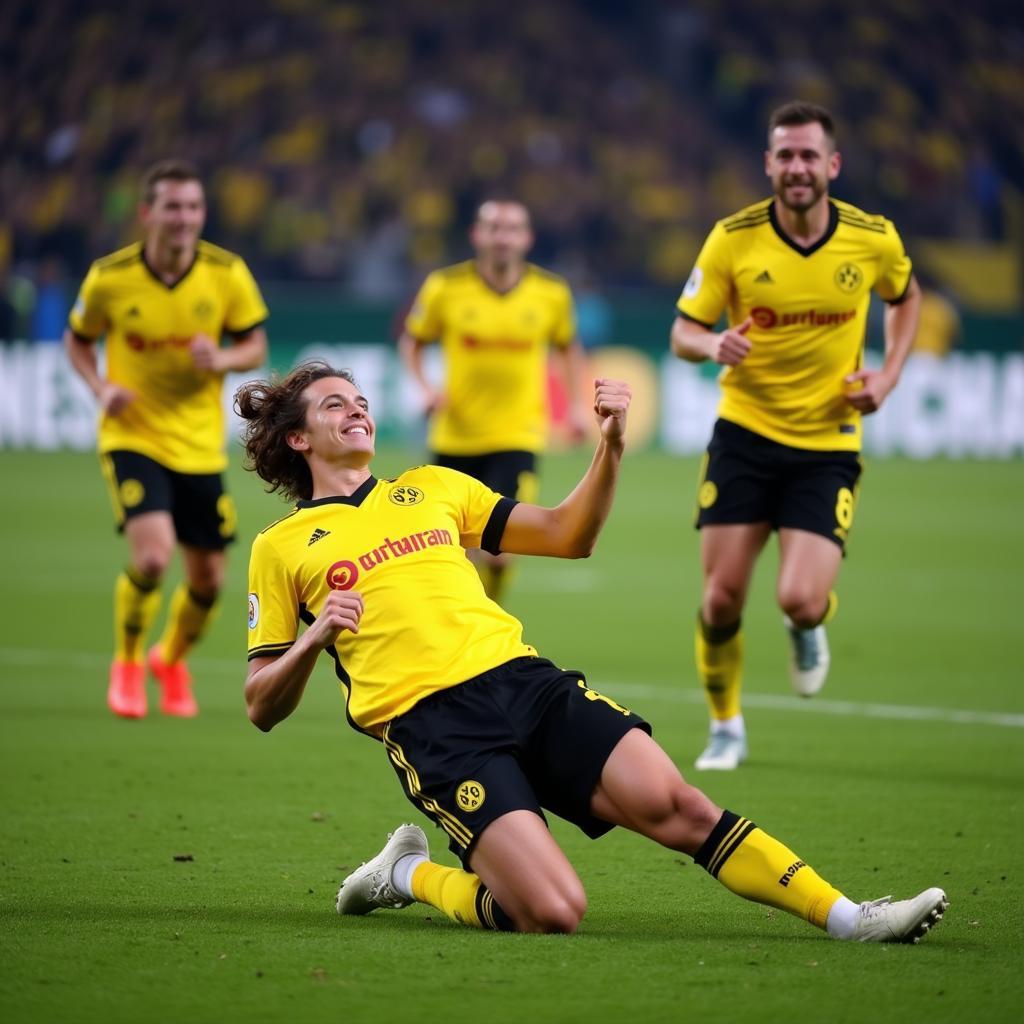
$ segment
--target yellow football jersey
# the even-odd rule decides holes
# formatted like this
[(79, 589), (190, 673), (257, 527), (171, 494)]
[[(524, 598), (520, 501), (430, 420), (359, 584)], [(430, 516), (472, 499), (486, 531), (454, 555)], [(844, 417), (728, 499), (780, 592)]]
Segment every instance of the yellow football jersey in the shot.
[(892, 222), (832, 199), (827, 233), (813, 246), (804, 249), (784, 233), (776, 218), (773, 200), (759, 202), (717, 223), (708, 237), (676, 307), (682, 316), (712, 328), (726, 309), (730, 326), (737, 326), (749, 316), (753, 322), (746, 336), (753, 345), (741, 365), (722, 369), (719, 416), (785, 445), (814, 450), (860, 450), (861, 417), (844, 398), (843, 378), (860, 367), (871, 290), (888, 302), (900, 301), (910, 283), (912, 266)]
[(219, 342), (224, 333), (243, 334), (260, 325), (269, 314), (255, 282), (242, 258), (201, 240), (193, 265), (177, 283), (168, 286), (147, 265), (140, 242), (93, 262), (69, 317), (69, 328), (80, 338), (95, 339), (105, 335), (106, 378), (133, 391), (137, 398), (117, 416), (100, 415), (98, 435), (100, 453), (127, 449), (149, 456), (174, 471), (189, 473), (216, 473), (226, 468), (225, 427), (221, 398), (221, 375), (195, 368), (188, 349), (194, 335), (204, 333)]
[(421, 343), (441, 342), (445, 364), (447, 405), (433, 417), (427, 442), (433, 451), (455, 455), (475, 455), (504, 450), (540, 451), (545, 446), (547, 430), (547, 369), (548, 345), (569, 346), (576, 336), (575, 315), (571, 291), (564, 279), (528, 263), (519, 282), (505, 294), (492, 289), (471, 260), (431, 273), (422, 285), (404, 326)]
[(313, 623), (331, 589), (357, 591), (365, 602), (358, 633), (343, 631), (328, 652), (334, 660), (351, 724), (376, 736), (384, 724), (435, 691), (448, 688), (514, 658), (537, 653), (522, 641), (522, 624), (485, 596), (480, 579), (463, 549), (481, 546), (496, 549), (514, 501), (500, 496), (469, 476), (448, 469), (424, 465), (390, 480), (369, 479), (352, 496), (300, 501), (293, 512), (261, 532), (253, 543), (249, 572), (249, 658), (283, 654), (296, 639), (300, 622)]

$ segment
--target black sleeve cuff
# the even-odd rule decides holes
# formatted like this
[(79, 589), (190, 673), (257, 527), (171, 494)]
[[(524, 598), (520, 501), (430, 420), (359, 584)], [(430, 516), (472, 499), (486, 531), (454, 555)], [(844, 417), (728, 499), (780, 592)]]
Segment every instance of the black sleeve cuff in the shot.
[(713, 329), (715, 325), (714, 323), (708, 323), (690, 315), (678, 309), (678, 306), (675, 311), (676, 315), (688, 321), (704, 327), (709, 330)]
[(233, 330), (227, 330), (225, 333), (236, 340), (242, 338), (251, 333), (266, 323), (266, 318), (263, 319), (243, 329)]
[(488, 522), (483, 532), (480, 545), (483, 550), (495, 556), (501, 553), (500, 543), (509, 517), (513, 509), (520, 502), (508, 497), (501, 497), (493, 509)]
[(913, 271), (908, 276), (907, 282), (903, 290), (900, 295), (894, 298), (882, 300), (892, 307), (903, 303), (907, 297), (914, 278)]

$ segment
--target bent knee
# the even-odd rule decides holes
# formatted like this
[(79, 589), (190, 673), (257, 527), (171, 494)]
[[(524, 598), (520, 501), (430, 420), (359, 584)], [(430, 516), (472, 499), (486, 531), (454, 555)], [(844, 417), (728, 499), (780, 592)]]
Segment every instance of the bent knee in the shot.
[(779, 592), (778, 599), (780, 607), (786, 616), (797, 626), (801, 628), (810, 628), (820, 623), (828, 608), (828, 595), (800, 588), (790, 588)]
[(728, 626), (735, 622), (741, 615), (745, 599), (745, 591), (743, 587), (734, 585), (726, 581), (712, 579), (706, 584), (702, 606), (702, 615), (707, 624), (713, 626)]
[(135, 554), (132, 560), (134, 569), (140, 574), (150, 580), (161, 580), (169, 567), (172, 555), (172, 550), (163, 550), (159, 548), (151, 548)]
[(581, 886), (578, 890), (564, 893), (553, 893), (532, 901), (516, 923), (521, 931), (542, 934), (572, 934), (576, 932), (586, 911), (586, 896)]

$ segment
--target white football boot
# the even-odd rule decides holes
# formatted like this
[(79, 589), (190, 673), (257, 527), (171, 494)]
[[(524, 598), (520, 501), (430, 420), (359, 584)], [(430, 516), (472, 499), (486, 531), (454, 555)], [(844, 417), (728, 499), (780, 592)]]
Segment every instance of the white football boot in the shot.
[(940, 888), (933, 887), (910, 899), (893, 902), (891, 896), (860, 904), (852, 940), (862, 942), (901, 943), (918, 943), (942, 918), (949, 905), (945, 892)]
[(747, 757), (747, 745), (745, 735), (737, 735), (731, 732), (713, 729), (704, 750), (695, 761), (695, 768), (699, 770), (735, 770)]
[(429, 849), (426, 835), (417, 824), (402, 824), (388, 835), (388, 841), (378, 855), (368, 862), (364, 862), (343, 881), (337, 895), (336, 908), (338, 913), (344, 915), (364, 915), (378, 908), (400, 909), (408, 906), (415, 901), (401, 893), (392, 884), (392, 873), (397, 862), (404, 856), (417, 855), (429, 859)]
[(830, 663), (830, 656), (825, 627), (820, 625), (807, 629), (801, 629), (795, 626), (788, 616), (784, 616), (784, 622), (790, 639), (789, 670), (792, 687), (799, 696), (811, 697), (820, 691), (826, 680)]

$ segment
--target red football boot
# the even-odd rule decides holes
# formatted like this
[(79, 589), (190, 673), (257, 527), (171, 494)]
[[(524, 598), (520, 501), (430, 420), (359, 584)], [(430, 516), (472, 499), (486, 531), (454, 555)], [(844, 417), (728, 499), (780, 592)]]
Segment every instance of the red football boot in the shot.
[(145, 670), (142, 664), (115, 659), (111, 664), (107, 700), (108, 706), (116, 715), (127, 718), (143, 718), (147, 712), (147, 702), (145, 690)]
[(148, 654), (148, 667), (160, 684), (162, 691), (160, 703), (160, 710), (163, 714), (181, 717), (195, 717), (200, 711), (191, 691), (191, 675), (184, 661), (179, 661), (169, 664), (162, 660), (159, 644), (151, 648)]

